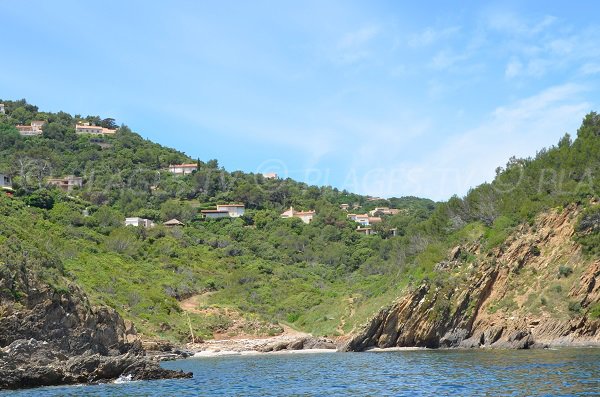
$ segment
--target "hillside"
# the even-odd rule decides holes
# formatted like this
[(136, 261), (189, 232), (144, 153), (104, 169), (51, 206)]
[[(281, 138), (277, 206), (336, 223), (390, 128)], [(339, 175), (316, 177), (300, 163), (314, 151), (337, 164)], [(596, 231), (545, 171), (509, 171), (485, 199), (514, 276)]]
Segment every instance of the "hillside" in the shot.
[(511, 160), (490, 185), (483, 185), (470, 192), (464, 199), (454, 198), (442, 206), (447, 220), (446, 229), (439, 229), (439, 235), (454, 243), (444, 259), (437, 264), (435, 276), (403, 290), (392, 304), (381, 309), (347, 344), (345, 350), (362, 350), (373, 347), (419, 346), (436, 347), (501, 347), (524, 348), (547, 345), (600, 344), (600, 273), (598, 253), (599, 231), (598, 178), (600, 143), (600, 117), (592, 112), (584, 120), (573, 142), (567, 134), (556, 147), (541, 151), (534, 159)]
[[(498, 325), (504, 336), (523, 331), (525, 323), (556, 330), (536, 333), (537, 339), (560, 338), (570, 323), (585, 324), (581, 336), (595, 341), (598, 330), (597, 260), (599, 236), (597, 194), (600, 183), (600, 117), (593, 112), (586, 117), (574, 140), (567, 134), (555, 147), (541, 150), (533, 159), (512, 159), (498, 171), (494, 181), (471, 190), (464, 198), (454, 197), (443, 203), (411, 197), (378, 200), (329, 187), (321, 187), (237, 171), (228, 173), (214, 160), (201, 160), (153, 143), (108, 118), (42, 112), (23, 101), (6, 101), (6, 115), (0, 115), (0, 174), (12, 176), (13, 195), (0, 197), (0, 242), (25, 256), (36, 251), (41, 265), (35, 267), (36, 275), (60, 294), (70, 294), (66, 281), (78, 284), (94, 304), (111, 306), (147, 338), (157, 337), (180, 341), (191, 341), (190, 327), (201, 338), (242, 335), (270, 335), (280, 333), (283, 325), (319, 335), (355, 337), (350, 343), (351, 349), (395, 345), (455, 346)], [(360, 215), (384, 206), (398, 210), (388, 213), (380, 210), (371, 214), (382, 221), (371, 226), (376, 235), (362, 235), (341, 204)], [(200, 212), (224, 203), (244, 203), (246, 210), (242, 217), (206, 220)], [(282, 219), (280, 214), (291, 206), (302, 211), (315, 210), (314, 219), (307, 225), (298, 218)], [(69, 175), (81, 178), (81, 185), (65, 192), (48, 182)], [(75, 128), (83, 122), (113, 131), (102, 135), (78, 134)], [(124, 226), (126, 217), (142, 217), (157, 224), (152, 228)], [(28, 295), (16, 282), (5, 284), (17, 303)], [(169, 173), (170, 165), (184, 163), (196, 169), (187, 175)], [(32, 121), (40, 121), (41, 131), (30, 136), (20, 135)], [(360, 325), (398, 297), (397, 303), (384, 309), (361, 331)], [(167, 227), (161, 223), (176, 218), (185, 226)], [(2, 252), (0, 260), (8, 264), (12, 257)], [(13, 277), (5, 271), (4, 280)]]
[[(45, 272), (68, 277), (82, 287), (94, 303), (108, 305), (133, 322), (142, 334), (184, 341), (190, 338), (188, 318), (197, 336), (209, 338), (216, 334), (273, 334), (281, 331), (279, 323), (288, 323), (298, 328), (320, 334), (347, 332), (394, 295), (391, 286), (405, 278), (399, 271), (406, 257), (403, 247), (410, 246), (410, 228), (430, 215), (436, 205), (428, 199), (407, 198), (373, 201), (366, 197), (327, 187), (308, 186), (289, 179), (266, 179), (260, 175), (224, 171), (215, 160), (201, 161), (143, 139), (123, 125), (112, 135), (76, 134), (74, 127), (79, 121), (115, 128), (114, 120), (92, 116), (84, 117), (38, 112), (37, 108), (22, 101), (5, 101), (7, 114), (0, 117), (0, 172), (12, 176), (14, 196), (0, 200), (4, 214), (0, 242), (16, 239), (49, 257)], [(357, 224), (346, 219), (347, 213), (339, 208), (342, 203), (361, 206), (360, 214), (382, 206), (394, 206), (401, 211), (396, 215), (384, 216), (377, 236), (365, 236), (356, 232)], [(204, 220), (198, 211), (231, 202), (245, 203), (247, 210), (243, 217), (232, 219)], [(279, 214), (289, 207), (316, 211), (315, 219), (308, 226), (297, 219), (281, 219)], [(82, 186), (66, 192), (48, 184), (49, 178), (59, 178), (67, 175), (82, 177)], [(34, 120), (44, 121), (41, 134), (22, 137), (14, 126), (27, 124)], [(125, 218), (135, 216), (150, 219), (158, 225), (151, 229), (124, 227)], [(170, 164), (195, 163), (198, 169), (190, 175), (174, 175), (167, 170)], [(160, 223), (175, 217), (185, 223), (186, 227), (169, 229)], [(180, 302), (192, 298), (196, 307), (183, 312)], [(400, 236), (388, 239), (391, 228), (396, 228)], [(355, 316), (348, 316), (351, 299)]]

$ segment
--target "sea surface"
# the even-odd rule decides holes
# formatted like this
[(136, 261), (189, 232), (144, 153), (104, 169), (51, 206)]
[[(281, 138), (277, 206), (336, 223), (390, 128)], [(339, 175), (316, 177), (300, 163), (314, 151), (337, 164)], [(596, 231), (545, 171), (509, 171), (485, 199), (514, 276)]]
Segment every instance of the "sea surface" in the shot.
[(186, 380), (145, 381), (86, 386), (49, 387), (13, 392), (0, 392), (0, 396), (233, 396), (600, 396), (600, 348), (565, 348), (554, 350), (507, 351), (453, 350), (427, 350), (362, 353), (283, 354), (202, 358), (166, 362), (163, 367), (192, 371), (195, 378)]

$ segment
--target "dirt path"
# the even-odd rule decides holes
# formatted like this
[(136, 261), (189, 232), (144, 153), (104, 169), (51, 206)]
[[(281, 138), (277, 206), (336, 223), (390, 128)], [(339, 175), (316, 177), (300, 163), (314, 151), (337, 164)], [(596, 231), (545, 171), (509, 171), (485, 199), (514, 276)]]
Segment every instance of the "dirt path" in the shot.
[(347, 313), (341, 316), (340, 320), (340, 324), (337, 326), (336, 331), (339, 335), (345, 335), (345, 333), (344, 328), (347, 322), (347, 319), (354, 316), (355, 314), (354, 299), (355, 298), (351, 296), (346, 299), (346, 301), (348, 305)]
[(194, 295), (186, 299), (179, 302), (180, 308), (184, 311), (189, 313), (202, 314), (202, 310), (198, 309), (200, 305), (206, 298), (215, 292), (204, 292), (206, 293)]

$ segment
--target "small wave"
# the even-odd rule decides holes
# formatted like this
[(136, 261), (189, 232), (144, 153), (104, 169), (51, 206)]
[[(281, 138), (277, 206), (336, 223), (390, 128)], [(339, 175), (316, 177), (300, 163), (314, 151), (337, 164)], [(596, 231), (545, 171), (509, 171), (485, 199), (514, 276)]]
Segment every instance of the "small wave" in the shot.
[(114, 382), (116, 384), (118, 384), (130, 382), (132, 381), (132, 376), (131, 374), (123, 376), (124, 375), (122, 375), (117, 378)]

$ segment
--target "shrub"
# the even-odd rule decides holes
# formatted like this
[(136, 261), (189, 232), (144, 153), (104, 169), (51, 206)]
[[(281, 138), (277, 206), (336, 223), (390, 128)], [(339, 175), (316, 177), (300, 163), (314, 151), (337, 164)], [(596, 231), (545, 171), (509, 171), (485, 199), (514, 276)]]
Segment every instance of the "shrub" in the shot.
[(569, 302), (568, 307), (569, 312), (576, 314), (576, 313), (580, 313), (581, 309), (581, 304), (578, 302)]
[(589, 310), (588, 315), (591, 319), (600, 319), (600, 302), (597, 302), (591, 306)]
[(559, 279), (560, 277), (564, 277), (566, 278), (570, 276), (573, 272), (573, 269), (570, 267), (565, 265), (561, 265), (560, 267), (559, 265)]

